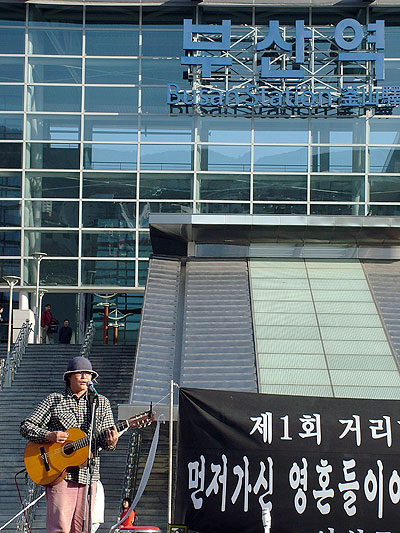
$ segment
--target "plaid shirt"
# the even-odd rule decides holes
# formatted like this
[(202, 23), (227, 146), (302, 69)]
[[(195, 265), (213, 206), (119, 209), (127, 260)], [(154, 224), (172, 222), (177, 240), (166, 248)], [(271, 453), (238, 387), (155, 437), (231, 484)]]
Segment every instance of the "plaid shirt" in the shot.
[[(86, 393), (79, 398), (68, 388), (62, 393), (53, 393), (46, 397), (36, 408), (31, 415), (20, 424), (20, 432), (22, 436), (35, 442), (46, 442), (46, 434), (50, 431), (66, 431), (73, 427), (78, 427), (88, 435), (89, 431), (91, 414), (88, 405)], [(102, 432), (115, 424), (109, 400), (104, 396), (98, 395), (99, 403), (96, 411), (95, 428), (94, 433)], [(88, 471), (86, 467), (72, 467), (67, 473), (65, 479), (85, 484)], [(93, 481), (100, 480), (99, 471), (100, 459), (96, 453), (93, 476)], [(98, 439), (97, 444), (102, 448), (108, 450), (114, 449), (107, 445), (105, 437)]]

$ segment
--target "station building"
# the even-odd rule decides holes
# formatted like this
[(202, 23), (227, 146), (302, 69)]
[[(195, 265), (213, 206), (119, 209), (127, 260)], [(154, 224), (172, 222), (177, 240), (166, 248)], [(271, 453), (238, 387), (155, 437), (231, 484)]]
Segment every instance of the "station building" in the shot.
[[(180, 359), (163, 381), (178, 371), (184, 384), (195, 386), (201, 382), (201, 369), (184, 370), (191, 342), (202, 347), (200, 357), (217, 345), (202, 345), (202, 335), (224, 344), (233, 332), (201, 328), (202, 320), (223, 298), (220, 275), (225, 265), (231, 274), (238, 267), (246, 296), (240, 295), (236, 309), (244, 297), (248, 308), (248, 339), (254, 350), (249, 390), (300, 394), (399, 398), (398, 345), (400, 190), (400, 4), (396, 1), (284, 1), (222, 2), (218, 1), (110, 2), (0, 2), (0, 144), (1, 244), (0, 275), (16, 275), (22, 279), (17, 291), (20, 309), (34, 309), (38, 268), (33, 253), (47, 254), (40, 264), (40, 286), (58, 318), (69, 317), (78, 341), (89, 319), (103, 320), (97, 306), (109, 294), (122, 317), (119, 342), (132, 343), (138, 338), (139, 314), (146, 288), (150, 255), (160, 283), (172, 288), (165, 264), (176, 266), (174, 342), (171, 348), (176, 357), (178, 340)], [(196, 287), (206, 307), (189, 322), (189, 272), (208, 267), (213, 271)], [(225, 325), (236, 311), (228, 306), (214, 317), (226, 316)], [(150, 337), (162, 339), (162, 316), (156, 330), (150, 330)], [(225, 297), (237, 286), (233, 275)], [(154, 302), (156, 308), (164, 294), (162, 286)], [(139, 356), (143, 352), (145, 333), (139, 339)], [(246, 364), (239, 357), (238, 376)], [(219, 385), (204, 379), (201, 386)]]

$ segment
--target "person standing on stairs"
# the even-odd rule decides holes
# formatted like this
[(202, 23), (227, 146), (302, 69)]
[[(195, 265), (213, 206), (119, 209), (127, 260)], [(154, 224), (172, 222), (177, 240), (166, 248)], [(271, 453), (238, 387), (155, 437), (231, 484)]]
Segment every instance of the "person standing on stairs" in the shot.
[(55, 318), (51, 312), (51, 308), (50, 304), (46, 304), (44, 310), (41, 314), (41, 343), (46, 345), (46, 340), (48, 337), (50, 345), (54, 343), (53, 333), (49, 333), (49, 328), (52, 324), (52, 320)]
[[(69, 361), (64, 377), (66, 385), (65, 391), (61, 393), (53, 393), (46, 397), (34, 410), (32, 414), (21, 423), (20, 428), (21, 435), (29, 440), (39, 443), (45, 442), (64, 444), (69, 438), (68, 430), (75, 427), (79, 428), (88, 434), (90, 427), (91, 411), (89, 405), (92, 394), (88, 389), (87, 383), (97, 378), (98, 374), (92, 368), (91, 362), (86, 358), (78, 356)], [(86, 482), (88, 472), (85, 464), (78, 467), (67, 468), (65, 479), (46, 485), (46, 498), (47, 504), (46, 533), (82, 533), (85, 502)], [(95, 500), (96, 482), (100, 479), (99, 472), (100, 461), (97, 451), (97, 447), (110, 451), (115, 449), (118, 439), (118, 434), (114, 421), (109, 400), (103, 395), (96, 395), (98, 406), (96, 412), (94, 434), (103, 433), (97, 440), (97, 446), (93, 448), (94, 460), (91, 489), (92, 493), (92, 506)], [(87, 533), (88, 520), (86, 520), (85, 533)]]

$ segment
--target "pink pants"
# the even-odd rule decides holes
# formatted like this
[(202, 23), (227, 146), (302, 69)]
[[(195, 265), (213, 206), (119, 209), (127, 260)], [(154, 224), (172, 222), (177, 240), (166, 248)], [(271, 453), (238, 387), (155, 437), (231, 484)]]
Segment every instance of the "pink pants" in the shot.
[[(86, 486), (75, 482), (62, 480), (61, 482), (53, 486), (46, 486), (47, 515), (46, 520), (46, 533), (82, 533)], [(92, 510), (95, 497), (96, 489), (96, 483), (92, 483)], [(85, 533), (88, 531), (88, 515), (86, 521)]]

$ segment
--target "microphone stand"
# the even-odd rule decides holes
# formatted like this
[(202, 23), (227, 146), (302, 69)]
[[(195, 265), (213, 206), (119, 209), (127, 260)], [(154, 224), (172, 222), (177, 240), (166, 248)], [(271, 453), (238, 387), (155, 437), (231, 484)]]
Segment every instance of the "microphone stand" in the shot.
[(87, 466), (87, 471), (85, 493), (84, 513), (83, 517), (82, 528), (82, 533), (85, 533), (86, 524), (87, 508), (89, 502), (88, 533), (91, 533), (91, 527), (92, 529), (91, 520), (92, 486), (93, 467), (94, 457), (92, 459), (92, 442), (94, 430), (96, 410), (98, 405), (98, 397), (97, 393), (89, 392), (88, 390), (88, 405), (91, 411), (91, 418), (89, 436), (89, 442)]

